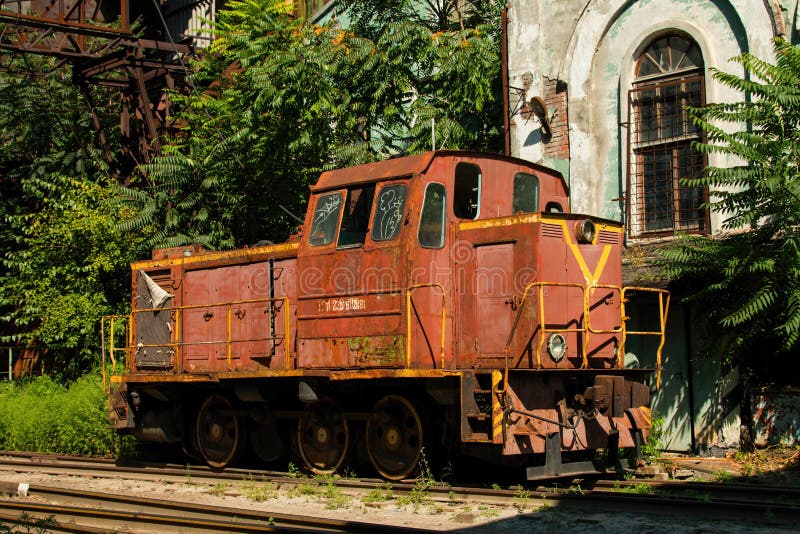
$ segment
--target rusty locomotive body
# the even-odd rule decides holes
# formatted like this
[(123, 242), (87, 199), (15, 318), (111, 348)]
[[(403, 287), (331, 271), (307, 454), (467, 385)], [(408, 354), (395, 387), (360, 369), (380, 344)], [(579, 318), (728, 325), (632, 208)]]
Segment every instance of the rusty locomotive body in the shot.
[[(294, 452), (308, 468), (318, 472), (336, 471), (351, 457), (367, 461), (386, 479), (400, 479), (414, 474), (422, 454), (460, 454), (524, 466), (530, 479), (598, 468), (597, 449), (609, 450), (606, 464), (616, 465), (616, 449), (638, 447), (650, 429), (648, 370), (625, 367), (625, 340), (636, 333), (655, 336), (659, 362), (669, 295), (661, 291), (621, 287), (622, 226), (615, 222), (569, 213), (568, 189), (560, 173), (521, 160), (495, 155), (456, 151), (438, 151), (323, 173), (312, 191), (303, 231), (285, 243), (224, 252), (209, 252), (190, 247), (155, 252), (152, 260), (133, 263), (133, 311), (126, 321), (126, 347), (108, 348), (111, 358), (125, 350), (125, 369), (111, 377), (110, 416), (113, 427), (145, 441), (182, 443), (185, 451), (219, 468), (234, 464), (248, 449), (266, 462)], [(630, 332), (624, 307), (632, 290), (658, 301), (660, 329)]]

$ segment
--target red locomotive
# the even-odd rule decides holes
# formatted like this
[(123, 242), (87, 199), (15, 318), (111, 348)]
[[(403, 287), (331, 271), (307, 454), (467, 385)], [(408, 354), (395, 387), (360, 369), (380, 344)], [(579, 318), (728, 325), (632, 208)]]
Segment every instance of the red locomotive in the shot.
[[(214, 253), (191, 247), (155, 251), (153, 259), (132, 264), (132, 315), (126, 319), (126, 347), (108, 351), (125, 351), (125, 371), (111, 377), (110, 414), (112, 427), (144, 441), (182, 443), (185, 451), (220, 469), (235, 463), (248, 448), (266, 462), (294, 451), (311, 471), (328, 473), (341, 468), (350, 456), (367, 458), (382, 477), (397, 480), (413, 475), (423, 454), (457, 454), (525, 466), (530, 479), (618, 466), (617, 449), (638, 447), (650, 428), (648, 379), (653, 369), (625, 368), (625, 338), (636, 333), (655, 336), (659, 363), (669, 296), (661, 290), (621, 287), (622, 227), (620, 223), (569, 213), (568, 187), (559, 173), (529, 162), (499, 155), (457, 151), (437, 151), (322, 173), (312, 191), (303, 231), (286, 243)], [(632, 290), (658, 301), (660, 330), (630, 332), (624, 307)], [(606, 459), (596, 460), (597, 449), (607, 450)]]

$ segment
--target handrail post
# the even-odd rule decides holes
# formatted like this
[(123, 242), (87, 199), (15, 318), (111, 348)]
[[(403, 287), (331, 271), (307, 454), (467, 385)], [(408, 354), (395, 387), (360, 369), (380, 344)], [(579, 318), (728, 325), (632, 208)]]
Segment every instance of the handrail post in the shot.
[(182, 332), (180, 328), (181, 320), (181, 308), (177, 307), (175, 310), (175, 317), (174, 338), (176, 365), (179, 374), (182, 374), (183, 370), (183, 362), (182, 345), (180, 336)]
[(582, 354), (582, 369), (586, 369), (589, 367), (588, 362), (588, 350), (590, 330), (590, 322), (589, 291), (595, 286), (590, 285), (585, 287), (581, 287), (584, 309), (584, 331), (582, 347), (581, 346)]
[(231, 344), (232, 340), (232, 308), (229, 304), (227, 312), (227, 364), (228, 370), (231, 370), (231, 364), (232, 348)]
[(406, 340), (406, 368), (411, 368), (411, 352), (412, 348), (411, 337), (411, 287), (406, 290), (406, 313), (407, 317)]
[[(106, 385), (106, 356), (105, 349), (106, 351), (105, 334), (105, 316), (101, 316), (101, 376), (103, 391), (105, 393), (107, 392)], [(10, 347), (9, 349), (9, 368), (11, 358)]]
[(445, 370), (445, 352), (446, 330), (446, 306), (445, 293), (443, 288), (439, 286), (442, 291), (442, 312), (441, 316), (442, 320), (441, 343), (441, 368)]
[(290, 312), (290, 302), (288, 297), (282, 297), (281, 299), (284, 303), (284, 325), (285, 333), (284, 331), (285, 349), (285, 365), (286, 369), (289, 369), (291, 365), (291, 335)]

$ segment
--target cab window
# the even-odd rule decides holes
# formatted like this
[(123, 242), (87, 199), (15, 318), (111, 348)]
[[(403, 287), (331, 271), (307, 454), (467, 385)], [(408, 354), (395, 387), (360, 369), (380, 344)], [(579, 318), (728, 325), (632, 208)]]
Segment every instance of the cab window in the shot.
[(398, 234), (401, 227), (404, 213), (407, 190), (406, 184), (398, 184), (396, 185), (390, 185), (382, 188), (376, 200), (376, 207), (372, 227), (372, 241), (386, 241), (394, 239)]
[(455, 216), (464, 219), (476, 219), (479, 213), (479, 204), (481, 181), (481, 172), (479, 167), (473, 164), (461, 162), (457, 164), (455, 171), (453, 210)]
[(336, 234), (342, 202), (342, 197), (341, 193), (333, 193), (320, 196), (317, 201), (309, 235), (309, 244), (312, 246), (320, 246), (332, 243)]
[(342, 223), (337, 245), (341, 247), (362, 245), (366, 237), (375, 189), (374, 184), (360, 188), (354, 188), (347, 191), (347, 199), (344, 208), (344, 213), (342, 217)]
[(426, 187), (420, 219), (418, 234), (418, 239), (421, 246), (425, 248), (443, 248), (445, 240), (445, 202), (446, 198), (444, 185), (437, 183), (430, 183)]
[(539, 198), (539, 185), (538, 178), (534, 175), (523, 173), (517, 173), (514, 177), (512, 206), (513, 205), (513, 214), (522, 213), (534, 213), (538, 212)]

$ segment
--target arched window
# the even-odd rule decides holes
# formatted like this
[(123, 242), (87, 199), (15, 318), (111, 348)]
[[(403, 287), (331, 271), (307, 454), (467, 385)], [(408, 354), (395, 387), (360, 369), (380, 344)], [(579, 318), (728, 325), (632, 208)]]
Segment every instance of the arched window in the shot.
[(706, 162), (704, 155), (691, 149), (691, 142), (701, 139), (702, 131), (693, 125), (687, 111), (688, 106), (698, 107), (705, 104), (703, 58), (697, 44), (684, 36), (668, 35), (656, 39), (646, 47), (636, 62), (633, 85), (629, 93), (627, 218), (629, 234), (633, 237), (651, 237), (679, 232), (694, 233), (709, 233), (708, 212), (700, 207), (707, 200), (707, 190), (701, 187), (688, 187), (682, 183), (681, 179), (700, 177)]

